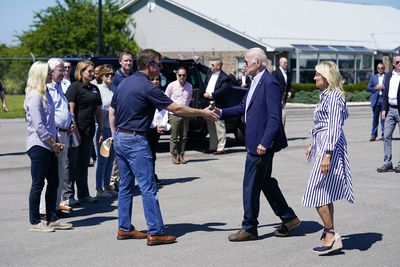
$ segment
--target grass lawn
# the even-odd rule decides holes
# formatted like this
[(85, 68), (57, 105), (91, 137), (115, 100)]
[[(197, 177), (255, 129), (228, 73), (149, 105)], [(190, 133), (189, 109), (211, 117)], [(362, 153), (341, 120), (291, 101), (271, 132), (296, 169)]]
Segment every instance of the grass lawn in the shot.
[(3, 112), (0, 108), (0, 119), (15, 118), (24, 118), (24, 113), (23, 104), (25, 97), (25, 95), (6, 95), (6, 98), (7, 106), (9, 110), (8, 112)]

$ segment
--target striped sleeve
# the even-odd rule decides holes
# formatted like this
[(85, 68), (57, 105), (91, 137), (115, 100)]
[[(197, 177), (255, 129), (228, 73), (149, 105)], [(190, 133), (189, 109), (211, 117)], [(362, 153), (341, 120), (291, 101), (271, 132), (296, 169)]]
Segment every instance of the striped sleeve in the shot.
[(340, 93), (336, 94), (334, 92), (329, 99), (328, 108), (328, 115), (329, 121), (328, 119), (327, 141), (323, 151), (333, 151), (338, 141), (342, 131), (342, 125), (344, 120), (343, 116), (343, 112), (342, 112), (344, 107), (342, 97)]

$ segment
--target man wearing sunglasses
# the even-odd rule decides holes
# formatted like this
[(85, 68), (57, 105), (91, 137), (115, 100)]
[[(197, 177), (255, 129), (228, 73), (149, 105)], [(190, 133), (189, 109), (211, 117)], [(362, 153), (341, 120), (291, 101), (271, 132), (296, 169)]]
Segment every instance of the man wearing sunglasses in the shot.
[(370, 80), (367, 89), (367, 91), (371, 93), (370, 98), (371, 107), (373, 112), (373, 116), (371, 133), (370, 142), (375, 141), (378, 135), (378, 131), (379, 119), (381, 123), (381, 134), (383, 139), (384, 125), (384, 121), (381, 116), (382, 104), (383, 99), (384, 85), (385, 67), (383, 63), (378, 63), (377, 68), (377, 74), (373, 75)]
[(384, 164), (376, 170), (379, 172), (390, 172), (395, 171), (396, 173), (400, 173), (400, 161), (398, 162), (397, 167), (393, 170), (392, 157), (392, 136), (397, 123), (400, 128), (400, 108), (399, 110), (400, 104), (400, 54), (396, 54), (393, 58), (392, 65), (393, 63), (393, 71), (386, 73), (384, 80), (384, 88), (385, 88), (383, 100), (382, 113), (381, 118), (385, 120), (384, 127)]
[[(109, 110), (109, 120), (114, 142), (114, 147), (120, 173), (120, 188), (118, 196), (118, 226), (117, 239), (146, 239), (149, 246), (174, 243), (177, 237), (165, 234), (165, 229), (160, 209), (153, 167), (152, 154), (146, 136), (151, 124), (156, 108), (160, 110), (165, 109), (179, 116), (201, 116), (208, 120), (217, 120), (218, 116), (208, 109), (201, 110), (188, 107), (174, 102), (164, 94), (162, 90), (150, 82), (155, 77), (160, 75), (161, 65), (161, 56), (157, 51), (146, 49), (139, 54), (137, 61), (138, 71), (124, 80), (113, 96)], [(140, 232), (131, 224), (132, 209), (135, 181), (137, 182), (141, 192), (143, 209), (148, 228), (147, 233)], [(179, 70), (177, 74), (186, 74), (186, 72)]]

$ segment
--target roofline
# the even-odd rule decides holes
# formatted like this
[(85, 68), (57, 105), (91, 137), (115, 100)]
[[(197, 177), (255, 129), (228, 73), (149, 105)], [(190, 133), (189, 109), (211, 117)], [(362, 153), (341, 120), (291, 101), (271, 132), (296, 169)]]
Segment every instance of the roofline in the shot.
[[(186, 11), (204, 19), (211, 23), (218, 25), (218, 26), (234, 33), (242, 37), (260, 45), (260, 46), (264, 47), (267, 52), (274, 52), (275, 48), (260, 41), (248, 35), (233, 28), (228, 25), (223, 24), (217, 21), (216, 20), (202, 14), (191, 9), (180, 5), (174, 1), (168, 0), (163, 0), (163, 1), (175, 6), (176, 7)], [(119, 8), (119, 10), (123, 10), (130, 7), (143, 0), (131, 0), (129, 1), (128, 1)]]

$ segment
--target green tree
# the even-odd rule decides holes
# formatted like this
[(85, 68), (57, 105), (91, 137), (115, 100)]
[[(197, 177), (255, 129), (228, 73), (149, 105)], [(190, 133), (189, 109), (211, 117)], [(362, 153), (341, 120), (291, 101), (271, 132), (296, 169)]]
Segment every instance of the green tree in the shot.
[[(96, 54), (97, 46), (97, 23), (98, 9), (97, 5), (90, 0), (65, 0), (64, 3), (57, 1), (56, 6), (48, 8), (39, 12), (35, 13), (33, 25), (29, 31), (24, 32), (18, 37), (21, 42), (22, 48), (33, 53), (37, 57), (46, 57), (71, 55)], [(129, 18), (129, 14), (125, 11), (119, 11), (117, 2), (112, 0), (105, 0), (102, 8), (103, 28), (102, 26), (103, 38), (102, 55), (106, 55), (110, 56), (115, 55), (122, 51), (127, 50), (133, 53), (137, 52), (138, 48), (135, 42), (128, 37), (131, 36), (126, 23)]]

